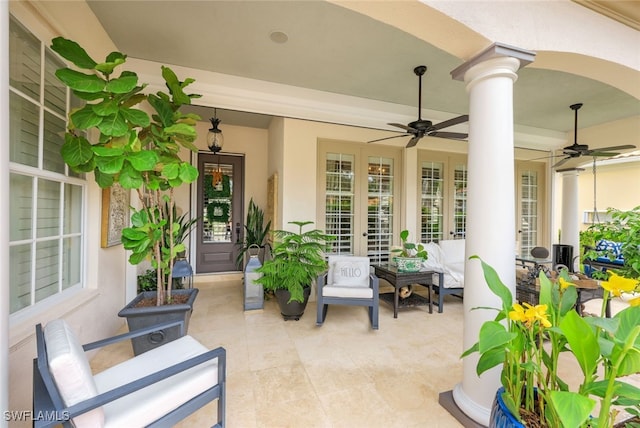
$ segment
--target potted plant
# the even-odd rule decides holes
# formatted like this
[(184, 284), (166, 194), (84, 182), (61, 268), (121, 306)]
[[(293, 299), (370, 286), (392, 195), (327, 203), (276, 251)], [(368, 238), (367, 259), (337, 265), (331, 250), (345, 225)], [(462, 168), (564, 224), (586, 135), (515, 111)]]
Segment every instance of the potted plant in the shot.
[(294, 221), (289, 223), (297, 226), (299, 231), (295, 232), (284, 230), (273, 231), (275, 240), (272, 251), (272, 257), (256, 270), (263, 275), (254, 281), (263, 285), (264, 289), (273, 291), (276, 297), (282, 314), (285, 320), (293, 319), (298, 320), (304, 312), (310, 294), (311, 286), (319, 274), (327, 270), (327, 263), (325, 259), (325, 252), (329, 247), (329, 243), (335, 238), (317, 229), (303, 231), (304, 227), (314, 223), (310, 221)]
[(267, 237), (271, 224), (270, 220), (265, 226), (264, 223), (264, 211), (256, 205), (251, 197), (247, 212), (246, 221), (244, 226), (245, 230), (244, 241), (240, 245), (239, 253), (236, 260), (237, 266), (242, 269), (244, 263), (245, 254), (256, 255), (251, 253), (253, 248), (258, 247), (258, 252), (263, 255), (258, 257), (263, 263), (264, 259), (264, 250)]
[(608, 253), (601, 253), (596, 250), (597, 241), (604, 240), (620, 243), (621, 254), (624, 259), (624, 265), (615, 268), (616, 272), (621, 275), (628, 278), (640, 279), (640, 206), (639, 206), (627, 211), (612, 208), (608, 209), (607, 213), (611, 220), (606, 222), (598, 223), (591, 225), (587, 230), (580, 233), (580, 237), (582, 249), (586, 250), (583, 255), (583, 259), (596, 259), (600, 257), (616, 258)]
[[(110, 53), (102, 63), (95, 62), (77, 42), (60, 37), (53, 39), (51, 49), (86, 73), (65, 67), (57, 70), (55, 75), (79, 98), (88, 102), (85, 106), (70, 113), (67, 131), (61, 153), (66, 164), (76, 172), (93, 172), (95, 180), (102, 189), (117, 183), (125, 189), (134, 189), (138, 195), (141, 208), (132, 210), (131, 225), (123, 230), (122, 241), (124, 248), (131, 251), (129, 262), (135, 265), (148, 258), (156, 272), (157, 291), (140, 294), (120, 312), (119, 316), (134, 316), (136, 320), (128, 319), (130, 329), (143, 328), (140, 313), (150, 316), (150, 323), (158, 322), (156, 312), (182, 317), (189, 317), (198, 289), (172, 291), (171, 275), (175, 257), (186, 248), (179, 240), (180, 226), (175, 216), (174, 189), (197, 178), (199, 170), (179, 157), (181, 149), (197, 151), (193, 143), (196, 138), (195, 124), (199, 117), (191, 114), (182, 114), (179, 109), (200, 95), (187, 94), (184, 90), (194, 79), (179, 81), (172, 69), (162, 66), (162, 74), (169, 92), (143, 93), (146, 84), (140, 84), (134, 72), (125, 70), (116, 75), (115, 70), (126, 62), (126, 55), (119, 52)], [(96, 142), (91, 143), (85, 135), (91, 131), (97, 134)], [(152, 117), (143, 109), (134, 108), (145, 101)]]
[(402, 244), (401, 248), (395, 248), (391, 250), (395, 255), (393, 259), (397, 264), (398, 272), (418, 272), (422, 265), (422, 261), (427, 260), (428, 254), (423, 245), (408, 242), (409, 232), (407, 229), (400, 232), (400, 237)]
[[(540, 274), (540, 303), (536, 305), (513, 303), (512, 293), (502, 282), (493, 268), (482, 262), (484, 276), (490, 290), (499, 297), (502, 303), (494, 320), (485, 322), (480, 329), (478, 342), (463, 353), (462, 357), (478, 352), (477, 375), (502, 364), (501, 387), (496, 396), (489, 426), (494, 426), (498, 419), (513, 419), (516, 423), (499, 426), (589, 427), (612, 427), (618, 410), (611, 406), (618, 404), (636, 416), (640, 411), (640, 388), (626, 382), (624, 376), (640, 373), (640, 298), (612, 318), (596, 317), (581, 317), (575, 309), (577, 292), (565, 270), (556, 282), (552, 282), (544, 273)], [(560, 357), (563, 352), (571, 353), (583, 374), (582, 383), (573, 391), (562, 379), (558, 370)], [(603, 284), (604, 292), (602, 315), (610, 294), (617, 295), (640, 288), (639, 281), (613, 275)], [(595, 414), (596, 401), (593, 397), (599, 400), (599, 408)]]

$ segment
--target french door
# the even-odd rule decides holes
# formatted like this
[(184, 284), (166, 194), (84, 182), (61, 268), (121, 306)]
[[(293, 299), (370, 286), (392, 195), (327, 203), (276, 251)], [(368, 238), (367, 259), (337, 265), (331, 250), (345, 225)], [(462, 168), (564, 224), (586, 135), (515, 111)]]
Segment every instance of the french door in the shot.
[(537, 246), (548, 246), (546, 235), (542, 232), (544, 230), (544, 213), (543, 209), (545, 198), (545, 166), (539, 163), (527, 162), (520, 162), (516, 164), (517, 218), (516, 218), (518, 250), (520, 255), (524, 257), (529, 256), (531, 249)]
[(466, 230), (467, 188), (467, 168), (465, 156), (423, 151), (419, 156), (419, 178), (420, 234), (421, 242), (439, 241), (445, 239), (461, 239), (465, 237)]
[(322, 187), (319, 192), (318, 204), (324, 224), (319, 226), (324, 228), (328, 234), (336, 236), (332, 250), (332, 254), (359, 255), (366, 255), (375, 263), (387, 261), (393, 240), (399, 227), (399, 220), (400, 164), (400, 149), (365, 146), (332, 142), (321, 142), (319, 148), (319, 182)]
[(197, 211), (199, 216), (197, 230), (196, 259), (196, 273), (208, 273), (232, 271), (238, 270), (236, 263), (239, 247), (238, 243), (242, 242), (243, 236), (243, 196), (244, 156), (214, 155), (210, 153), (198, 153), (198, 168), (199, 172), (197, 198)]

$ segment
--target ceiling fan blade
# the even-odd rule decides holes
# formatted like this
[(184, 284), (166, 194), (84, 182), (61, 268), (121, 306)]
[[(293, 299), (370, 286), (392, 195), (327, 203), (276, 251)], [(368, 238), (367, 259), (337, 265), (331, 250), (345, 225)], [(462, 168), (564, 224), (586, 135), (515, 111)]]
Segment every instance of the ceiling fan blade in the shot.
[(595, 151), (595, 150), (587, 154), (588, 156), (601, 157), (611, 157), (619, 155), (621, 153), (615, 152), (607, 152)]
[(619, 146), (615, 146), (592, 149), (595, 151), (602, 152), (616, 151), (621, 150), (631, 149), (635, 149), (637, 147), (633, 145), (621, 145)]
[(421, 138), (420, 136), (414, 136), (408, 143), (406, 146), (406, 148), (410, 148), (415, 146)]
[(467, 115), (461, 115), (463, 116), (456, 117), (439, 123), (435, 125), (430, 129), (432, 130), (437, 130), (445, 128), (469, 121), (469, 116)]
[(386, 137), (369, 141), (367, 141), (367, 143), (371, 143), (381, 141), (405, 136), (405, 134), (400, 134), (402, 135), (397, 135), (389, 137)]
[(552, 168), (556, 168), (562, 165), (568, 161), (571, 157), (567, 157), (562, 159), (552, 166)]
[(408, 132), (415, 133), (417, 132), (417, 130), (406, 125), (401, 124), (397, 123), (387, 123), (390, 125), (404, 129), (408, 131)]
[(455, 139), (466, 139), (469, 135), (464, 133), (448, 132), (431, 132), (426, 135), (430, 136), (442, 138)]

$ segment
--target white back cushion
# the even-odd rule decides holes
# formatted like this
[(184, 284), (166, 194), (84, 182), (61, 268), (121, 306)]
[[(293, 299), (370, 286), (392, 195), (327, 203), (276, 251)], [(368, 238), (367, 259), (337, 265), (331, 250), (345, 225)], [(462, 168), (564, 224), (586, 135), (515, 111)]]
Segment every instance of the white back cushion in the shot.
[(427, 259), (422, 262), (422, 270), (430, 271), (443, 272), (442, 250), (437, 244), (433, 242), (428, 242), (430, 243), (423, 244), (423, 246), (428, 255)]
[[(47, 323), (44, 329), (44, 334), (50, 371), (65, 405), (70, 406), (97, 395), (97, 388), (85, 353), (75, 335), (64, 320), (58, 319)], [(102, 427), (104, 423), (104, 413), (102, 408), (98, 408), (73, 419), (76, 427)]]
[(369, 287), (369, 283), (370, 263), (369, 258), (365, 257), (347, 256), (329, 256), (328, 261), (329, 268), (327, 278), (327, 285), (350, 287)]
[(443, 261), (445, 265), (464, 263), (465, 259), (465, 242), (464, 238), (459, 240), (443, 240), (439, 241), (439, 245), (442, 250), (443, 254)]

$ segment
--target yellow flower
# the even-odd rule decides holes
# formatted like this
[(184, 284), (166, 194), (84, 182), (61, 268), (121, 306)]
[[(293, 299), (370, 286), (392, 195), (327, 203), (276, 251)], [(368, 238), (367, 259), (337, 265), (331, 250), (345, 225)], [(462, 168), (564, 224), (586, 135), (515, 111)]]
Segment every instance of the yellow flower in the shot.
[(517, 321), (524, 322), (525, 320), (525, 311), (523, 307), (519, 304), (514, 302), (513, 306), (513, 310), (509, 312), (509, 318), (513, 321)]
[(559, 280), (560, 289), (563, 290), (570, 286), (575, 286), (574, 284), (568, 281), (561, 277)]
[(547, 305), (539, 305), (533, 306), (527, 303), (524, 303), (525, 308), (516, 302), (513, 306), (513, 310), (509, 312), (509, 318), (514, 321), (518, 321), (524, 323), (527, 328), (531, 328), (537, 320), (543, 327), (547, 328), (551, 327), (551, 323), (548, 321), (546, 312), (547, 310)]
[(640, 296), (635, 298), (634, 298), (628, 301), (628, 302), (630, 305), (631, 306), (640, 306)]
[(615, 296), (619, 297), (622, 292), (629, 292), (634, 291), (638, 284), (638, 280), (625, 278), (611, 272), (611, 276), (610, 276), (608, 281), (603, 281), (601, 284), (603, 288), (611, 292)]

